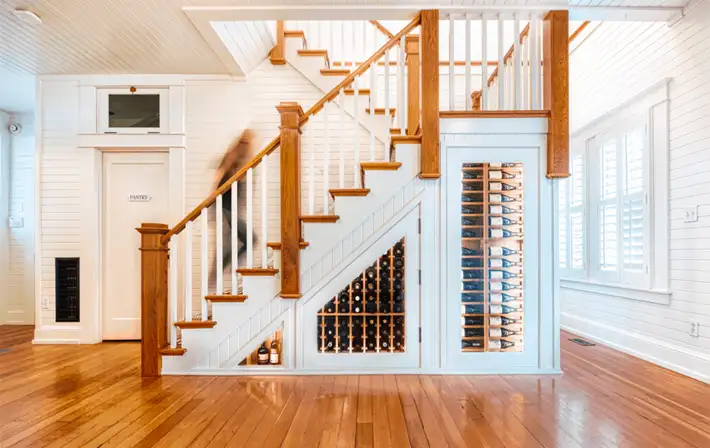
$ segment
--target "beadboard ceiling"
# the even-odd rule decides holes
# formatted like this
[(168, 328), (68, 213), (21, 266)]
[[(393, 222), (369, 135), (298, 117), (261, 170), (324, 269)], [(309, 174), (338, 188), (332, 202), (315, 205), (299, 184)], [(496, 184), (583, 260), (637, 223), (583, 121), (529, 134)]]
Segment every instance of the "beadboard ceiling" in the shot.
[[(459, 7), (481, 6), (491, 8), (525, 6), (529, 7), (598, 6), (617, 7), (640, 6), (682, 6), (689, 2), (678, 0), (550, 0), (0, 0), (0, 67), (19, 73), (36, 74), (111, 74), (132, 73), (149, 74), (170, 73), (193, 74), (222, 74), (238, 72), (225, 64), (223, 56), (218, 56), (195, 26), (182, 9), (187, 6), (204, 7), (219, 6), (242, 7), (287, 7), (291, 6), (334, 7), (365, 5), (380, 7), (393, 6), (410, 7), (441, 5)], [(38, 14), (44, 20), (42, 25), (29, 25), (13, 15), (14, 8), (27, 9)]]

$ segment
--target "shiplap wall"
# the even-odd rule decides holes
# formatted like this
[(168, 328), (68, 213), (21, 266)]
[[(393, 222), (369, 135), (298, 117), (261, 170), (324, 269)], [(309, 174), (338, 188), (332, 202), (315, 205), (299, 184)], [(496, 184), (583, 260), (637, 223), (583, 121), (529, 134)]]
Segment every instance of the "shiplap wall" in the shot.
[[(275, 106), (281, 101), (296, 101), (306, 110), (323, 96), (322, 92), (289, 65), (275, 66), (264, 60), (246, 81), (187, 80), (185, 84), (186, 151), (185, 158), (185, 211), (191, 210), (211, 192), (215, 182), (215, 170), (229, 143), (248, 125), (257, 133), (256, 151), (260, 150), (279, 133), (280, 116)], [(82, 181), (81, 168), (93, 151), (77, 148), (79, 81), (75, 80), (52, 80), (51, 76), (42, 80), (41, 99), (42, 154), (40, 164), (42, 270), (41, 283), (42, 323), (48, 325), (54, 324), (54, 258), (78, 256), (95, 246), (95, 242), (84, 236), (82, 230), (84, 225), (79, 218), (82, 205), (93, 201), (92, 193)], [(331, 106), (330, 125), (330, 155), (329, 181), (331, 188), (336, 188), (338, 180), (338, 149), (341, 142), (351, 142), (355, 131), (360, 133), (360, 158), (365, 161), (369, 156), (369, 138), (367, 132), (346, 115), (343, 140), (339, 131), (339, 114), (336, 106)], [(305, 127), (302, 142), (303, 177), (302, 206), (307, 207), (308, 158), (311, 150), (316, 152), (316, 192), (322, 192), (322, 166), (324, 142), (322, 113)], [(269, 205), (268, 241), (280, 241), (280, 215), (279, 150), (270, 155), (268, 187)], [(193, 310), (200, 310), (200, 224), (196, 221), (193, 245)], [(254, 173), (254, 229), (260, 239), (261, 169), (257, 167)], [(209, 242), (210, 266), (215, 264), (215, 207), (210, 210)], [(351, 182), (355, 168), (350, 153), (346, 159), (347, 181)], [(82, 276), (82, 291), (91, 291), (93, 279)], [(323, 204), (319, 193), (316, 203), (316, 213), (322, 213)], [(377, 157), (384, 157), (384, 144), (377, 143)], [(255, 266), (259, 266), (261, 254), (255, 249)], [(245, 217), (244, 204), (240, 204), (240, 213)], [(227, 274), (225, 280), (227, 288), (229, 284)]]
[[(562, 289), (562, 323), (565, 327), (607, 342), (617, 347), (671, 368), (710, 381), (710, 192), (707, 172), (710, 165), (710, 50), (710, 0), (695, 1), (685, 18), (671, 27), (663, 23), (604, 23), (571, 55), (571, 118), (573, 131), (656, 83), (665, 77), (671, 77), (670, 94), (670, 282), (673, 295), (669, 306)], [(700, 218), (697, 223), (683, 223), (682, 208), (697, 206)], [(701, 324), (699, 339), (688, 335), (691, 319)]]

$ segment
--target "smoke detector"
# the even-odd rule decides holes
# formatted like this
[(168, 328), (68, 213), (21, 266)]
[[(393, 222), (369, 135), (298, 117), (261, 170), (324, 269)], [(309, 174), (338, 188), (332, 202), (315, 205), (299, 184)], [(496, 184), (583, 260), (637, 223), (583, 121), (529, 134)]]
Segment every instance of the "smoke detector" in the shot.
[(18, 134), (22, 131), (22, 127), (21, 125), (16, 123), (13, 123), (8, 126), (8, 129), (11, 134)]
[(35, 25), (42, 24), (42, 20), (40, 16), (33, 12), (28, 10), (21, 9), (17, 9), (13, 11), (14, 15), (21, 20), (29, 24)]

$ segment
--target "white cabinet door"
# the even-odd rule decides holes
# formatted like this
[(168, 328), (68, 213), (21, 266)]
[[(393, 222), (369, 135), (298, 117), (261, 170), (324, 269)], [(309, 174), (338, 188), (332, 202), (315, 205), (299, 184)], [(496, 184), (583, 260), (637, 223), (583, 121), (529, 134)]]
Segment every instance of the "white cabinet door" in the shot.
[(143, 222), (167, 223), (169, 208), (168, 183), (169, 168), (168, 153), (103, 153), (103, 265), (102, 336), (104, 340), (136, 340), (141, 338), (141, 283), (140, 236), (136, 230)]
[(538, 148), (470, 147), (447, 147), (443, 186), (444, 194), (443, 211), (446, 236), (444, 290), (444, 354), (446, 369), (454, 371), (487, 372), (499, 373), (532, 370), (538, 366), (539, 340), (539, 193), (541, 177)]

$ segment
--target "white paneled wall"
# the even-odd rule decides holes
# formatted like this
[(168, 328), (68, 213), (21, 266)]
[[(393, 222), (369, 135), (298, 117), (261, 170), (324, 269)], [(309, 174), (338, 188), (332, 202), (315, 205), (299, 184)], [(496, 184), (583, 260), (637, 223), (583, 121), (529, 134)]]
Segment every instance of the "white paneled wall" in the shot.
[[(708, 69), (710, 63), (710, 0), (692, 2), (694, 7), (683, 20), (671, 27), (663, 23), (604, 23), (571, 55), (571, 110), (572, 132), (666, 77), (671, 77), (670, 98), (670, 271), (672, 302), (667, 306), (563, 289), (562, 314), (563, 326), (606, 341), (626, 350), (674, 369), (710, 381), (710, 231), (710, 185), (707, 174), (710, 164), (710, 79)], [(700, 217), (698, 223), (683, 223), (683, 208), (697, 206)], [(689, 336), (690, 321), (700, 322), (700, 338)]]

